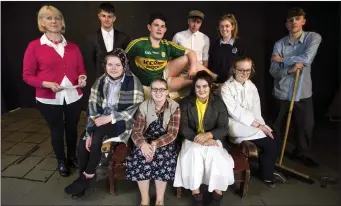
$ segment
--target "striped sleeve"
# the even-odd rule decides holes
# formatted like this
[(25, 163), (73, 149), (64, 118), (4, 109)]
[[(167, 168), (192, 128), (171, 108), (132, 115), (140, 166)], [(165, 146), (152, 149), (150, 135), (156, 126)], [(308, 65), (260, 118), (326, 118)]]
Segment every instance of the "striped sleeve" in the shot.
[(134, 125), (132, 131), (131, 138), (136, 146), (136, 147), (140, 148), (144, 142), (145, 144), (146, 142), (143, 135), (144, 128), (146, 124), (145, 118), (143, 116), (140, 112), (139, 110), (136, 115), (136, 117)]
[(162, 43), (167, 46), (166, 47), (168, 51), (169, 56), (173, 58), (177, 58), (181, 56), (185, 55), (186, 48), (183, 47), (171, 41), (163, 40), (162, 39)]
[(137, 50), (137, 49), (138, 42), (149, 39), (145, 37), (141, 37), (143, 38), (139, 38), (134, 40), (130, 42), (125, 50), (125, 52), (129, 55), (134, 55), (134, 54)]

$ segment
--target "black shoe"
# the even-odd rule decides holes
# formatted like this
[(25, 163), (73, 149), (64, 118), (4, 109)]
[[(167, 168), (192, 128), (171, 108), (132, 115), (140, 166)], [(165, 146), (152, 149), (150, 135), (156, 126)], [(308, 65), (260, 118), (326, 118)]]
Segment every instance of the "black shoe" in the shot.
[(78, 160), (76, 156), (70, 156), (72, 157), (68, 157), (67, 160), (67, 165), (75, 168), (79, 168), (78, 161)]
[(273, 181), (267, 180), (263, 180), (264, 183), (270, 187), (274, 188), (276, 185), (274, 181), (272, 180)]
[(213, 190), (212, 196), (212, 200), (210, 204), (208, 205), (211, 206), (219, 206), (221, 205), (221, 201), (223, 196), (218, 194), (214, 191)]
[(291, 154), (291, 159), (293, 160), (297, 160), (304, 164), (307, 167), (312, 168), (316, 168), (320, 165), (312, 159), (308, 157), (305, 155), (295, 152), (293, 152), (292, 156)]
[(85, 176), (85, 175), (82, 174), (81, 176), (76, 179), (73, 183), (69, 185), (64, 189), (65, 193), (75, 195), (81, 193), (83, 191), (90, 186), (91, 181), (96, 179), (96, 175), (92, 178), (87, 179)]
[(283, 176), (285, 175), (283, 175), (278, 172), (274, 172), (273, 174), (274, 180), (274, 182), (285, 183), (286, 182), (286, 178)]
[(200, 192), (199, 194), (195, 194), (191, 195), (193, 196), (193, 204), (191, 205), (196, 206), (203, 206), (203, 196)]
[(58, 161), (58, 170), (60, 175), (64, 177), (66, 177), (70, 175), (69, 169), (66, 164), (65, 161)]
[(72, 194), (71, 197), (73, 199), (81, 198), (81, 197), (85, 196), (86, 189), (85, 189), (79, 193), (75, 194)]

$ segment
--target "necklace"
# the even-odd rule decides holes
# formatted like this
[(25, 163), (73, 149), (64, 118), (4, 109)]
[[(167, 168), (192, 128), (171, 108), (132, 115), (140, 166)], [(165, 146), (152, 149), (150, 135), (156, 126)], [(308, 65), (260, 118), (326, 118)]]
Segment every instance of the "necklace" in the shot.
[(58, 40), (60, 41), (56, 41), (49, 39), (47, 39), (53, 43), (53, 44), (58, 45), (58, 44), (63, 42), (63, 39)]

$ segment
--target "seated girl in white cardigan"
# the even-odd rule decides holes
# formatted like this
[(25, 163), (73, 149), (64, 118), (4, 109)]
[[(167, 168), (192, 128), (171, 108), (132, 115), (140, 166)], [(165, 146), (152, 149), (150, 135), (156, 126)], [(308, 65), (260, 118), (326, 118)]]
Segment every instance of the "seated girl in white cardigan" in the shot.
[(231, 77), (227, 81), (222, 84), (221, 91), (221, 95), (224, 102), (230, 115), (229, 120), (229, 136), (231, 141), (238, 144), (245, 140), (251, 141), (260, 149), (259, 160), (259, 165), (260, 177), (269, 187), (275, 187), (276, 179), (284, 183), (285, 179), (275, 171), (275, 163), (279, 153), (280, 141), (274, 137), (272, 130), (265, 122), (261, 114), (260, 98), (256, 87), (249, 78), (255, 72), (253, 63), (251, 59), (247, 57), (238, 57), (233, 64), (230, 70)]

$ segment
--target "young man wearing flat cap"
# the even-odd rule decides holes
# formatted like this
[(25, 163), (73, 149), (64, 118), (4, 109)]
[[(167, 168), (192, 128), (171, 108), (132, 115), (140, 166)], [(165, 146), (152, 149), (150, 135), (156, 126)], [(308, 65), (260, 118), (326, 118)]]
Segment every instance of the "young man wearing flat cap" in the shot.
[(274, 79), (274, 85), (273, 94), (276, 99), (277, 105), (279, 112), (274, 127), (278, 137), (283, 136), (283, 125), (289, 109), (295, 78), (295, 74), (298, 69), (301, 71), (296, 92), (293, 114), (293, 121), (295, 129), (295, 148), (291, 156), (293, 159), (298, 160), (308, 167), (317, 167), (318, 165), (309, 155), (311, 152), (311, 145), (314, 123), (314, 117), (312, 97), (311, 65), (317, 52), (322, 39), (318, 33), (305, 31), (302, 28), (306, 21), (304, 9), (299, 8), (292, 8), (288, 13), (286, 24), (289, 34), (275, 43), (272, 55), (271, 62), (270, 73)]
[(184, 47), (192, 50), (196, 53), (198, 62), (206, 67), (208, 66), (208, 56), (209, 46), (210, 42), (208, 36), (199, 31), (201, 26), (204, 19), (204, 15), (201, 11), (195, 10), (189, 12), (188, 18), (188, 22), (189, 28), (186, 30), (176, 33), (173, 38), (173, 42), (174, 42)]

